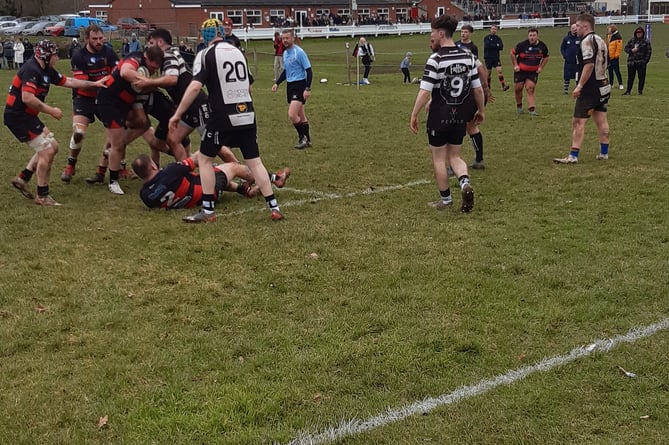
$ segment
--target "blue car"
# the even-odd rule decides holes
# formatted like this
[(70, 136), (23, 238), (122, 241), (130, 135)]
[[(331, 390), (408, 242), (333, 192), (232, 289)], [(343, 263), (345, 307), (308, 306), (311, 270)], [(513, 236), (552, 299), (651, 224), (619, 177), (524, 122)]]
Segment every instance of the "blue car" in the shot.
[(117, 31), (117, 27), (97, 18), (89, 17), (78, 17), (65, 20), (64, 32), (64, 36), (71, 37), (80, 37), (80, 30), (87, 28), (91, 24), (95, 24), (100, 27), (102, 31), (106, 33), (109, 32)]

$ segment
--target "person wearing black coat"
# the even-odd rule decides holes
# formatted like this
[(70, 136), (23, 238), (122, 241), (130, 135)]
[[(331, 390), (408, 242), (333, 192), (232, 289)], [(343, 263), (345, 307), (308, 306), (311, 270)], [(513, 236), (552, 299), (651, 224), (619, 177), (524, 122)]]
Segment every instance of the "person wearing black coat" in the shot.
[(650, 60), (652, 53), (651, 43), (645, 37), (645, 30), (641, 27), (637, 27), (634, 33), (634, 37), (628, 41), (623, 50), (628, 54), (627, 66), (628, 70), (627, 88), (623, 95), (630, 95), (631, 91), (633, 87), (636, 74), (638, 74), (639, 79), (638, 88), (638, 94), (642, 96), (645, 83), (647, 65)]

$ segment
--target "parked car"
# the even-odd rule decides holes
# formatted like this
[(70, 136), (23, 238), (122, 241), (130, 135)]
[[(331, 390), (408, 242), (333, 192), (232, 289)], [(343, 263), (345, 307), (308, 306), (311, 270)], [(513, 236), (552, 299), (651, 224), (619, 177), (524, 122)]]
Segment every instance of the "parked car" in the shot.
[(6, 35), (20, 35), (25, 29), (30, 27), (34, 25), (39, 22), (19, 22), (16, 26), (8, 28), (5, 28), (3, 32)]
[(16, 21), (16, 17), (14, 16), (0, 16), (0, 22), (7, 22), (11, 21), (15, 22)]
[(29, 16), (24, 16), (26, 17), (21, 17), (16, 19), (15, 21), (19, 22), (17, 23), (29, 22), (33, 22), (38, 21), (37, 17)]
[(65, 24), (65, 20), (58, 22), (52, 26), (46, 27), (45, 30), (45, 35), (56, 36), (62, 36), (64, 32)]
[(63, 35), (69, 37), (79, 37), (81, 29), (85, 29), (91, 24), (95, 24), (99, 26), (103, 32), (112, 32), (117, 30), (117, 27), (97, 18), (89, 17), (78, 17), (76, 18), (67, 19), (65, 22)]
[(142, 18), (124, 17), (118, 20), (117, 25), (119, 29), (123, 30), (132, 31), (147, 32), (151, 30), (151, 29), (155, 29), (155, 25), (153, 26), (145, 19)]
[(2, 21), (4, 22), (0, 22), (0, 34), (5, 34), (5, 30), (11, 28), (18, 26), (18, 23), (14, 21)]
[(46, 34), (46, 26), (52, 26), (56, 23), (52, 22), (45, 22), (41, 21), (43, 22), (38, 22), (34, 25), (30, 27), (26, 27), (21, 33), (23, 35), (27, 35), (42, 36)]

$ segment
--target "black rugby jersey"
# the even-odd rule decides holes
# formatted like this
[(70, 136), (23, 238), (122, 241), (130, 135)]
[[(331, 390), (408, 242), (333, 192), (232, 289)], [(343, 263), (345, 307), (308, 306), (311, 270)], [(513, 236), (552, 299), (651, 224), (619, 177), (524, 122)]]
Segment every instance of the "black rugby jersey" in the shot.
[(26, 113), (30, 115), (37, 116), (39, 111), (31, 108), (22, 102), (22, 91), (32, 92), (40, 101), (44, 102), (48, 93), (51, 84), (62, 86), (67, 80), (67, 78), (50, 66), (44, 69), (40, 66), (38, 61), (33, 57), (24, 63), (13, 78), (6, 101), (5, 113), (16, 114)]
[[(103, 45), (100, 53), (92, 53), (88, 51), (87, 46), (85, 46), (74, 53), (71, 60), (72, 73), (74, 78), (82, 80), (89, 80), (94, 82), (112, 73), (113, 69), (118, 65), (119, 59), (115, 52), (107, 46)], [(97, 94), (97, 89), (73, 89), (73, 98), (79, 96), (95, 98)]]

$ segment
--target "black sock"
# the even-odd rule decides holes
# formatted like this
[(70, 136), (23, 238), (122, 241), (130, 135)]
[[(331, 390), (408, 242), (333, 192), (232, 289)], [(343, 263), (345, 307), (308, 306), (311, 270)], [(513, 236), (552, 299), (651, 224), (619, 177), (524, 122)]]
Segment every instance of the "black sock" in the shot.
[(111, 170), (111, 169), (109, 170), (110, 176), (110, 183), (114, 182), (118, 182), (119, 178), (119, 171), (117, 170)]
[(294, 124), (294, 126), (298, 134), (298, 140), (301, 140), (303, 136), (303, 128), (301, 123), (297, 123), (299, 124)]
[(37, 188), (37, 192), (38, 196), (43, 197), (48, 196), (49, 194), (49, 186), (39, 186), (38, 184)]
[(21, 170), (23, 171), (19, 174), (19, 178), (20, 177), (27, 182), (29, 182), (32, 177), (34, 173), (34, 172), (26, 168), (27, 169)]
[(475, 156), (476, 162), (483, 162), (483, 138), (481, 132), (471, 135), (472, 144), (473, 144), (475, 152)]
[(77, 158), (72, 157), (68, 157), (67, 161), (68, 163), (68, 165), (76, 166), (77, 160)]
[(309, 142), (310, 140), (309, 123), (307, 122), (305, 122), (301, 125), (303, 125), (303, 133), (306, 137)]
[(439, 192), (442, 199), (442, 200), (446, 201), (450, 199), (448, 198), (451, 198), (451, 193), (450, 188), (446, 188), (448, 189)]
[(215, 206), (215, 199), (213, 194), (203, 194), (202, 197), (202, 209), (206, 212), (214, 212)]
[(278, 203), (276, 199), (274, 194), (272, 194), (268, 196), (265, 196), (265, 199), (267, 204), (270, 209), (278, 209)]

